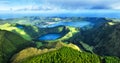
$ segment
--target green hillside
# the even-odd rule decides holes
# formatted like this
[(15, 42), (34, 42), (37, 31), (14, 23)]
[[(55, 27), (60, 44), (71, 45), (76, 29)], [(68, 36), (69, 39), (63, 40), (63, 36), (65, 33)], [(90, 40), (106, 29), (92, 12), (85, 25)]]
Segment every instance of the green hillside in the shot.
[(79, 48), (79, 47), (73, 44), (67, 44), (60, 42), (59, 42), (54, 43), (56, 42), (46, 45), (43, 45), (48, 47), (46, 48), (39, 49), (35, 48), (32, 47), (21, 50), (21, 51), (13, 56), (11, 60), (11, 63), (120, 63), (120, 59), (118, 57), (106, 56), (104, 57), (103, 55), (103, 57), (96, 54), (92, 53), (85, 52), (80, 49)]
[(88, 44), (94, 46), (94, 52), (101, 55), (119, 56), (120, 58), (120, 53), (119, 55), (120, 51), (119, 47), (120, 45), (120, 37), (119, 39), (120, 35), (120, 23), (114, 22), (107, 22), (109, 23), (104, 23), (100, 26), (96, 28), (93, 28), (93, 29), (82, 32), (83, 33), (82, 36), (84, 37), (83, 41)]
[(14, 54), (17, 50), (18, 51), (27, 46), (31, 43), (29, 42), (18, 35), (14, 33), (8, 31), (2, 30), (0, 30), (0, 63), (4, 63), (8, 62), (8, 58), (9, 60), (12, 54), (13, 56), (13, 52)]
[[(18, 53), (13, 56), (11, 60), (12, 62), (13, 63), (18, 63), (22, 61), (26, 58), (33, 57), (34, 56), (43, 54), (49, 52), (57, 50), (63, 47), (67, 47), (71, 48), (80, 52), (82, 52), (82, 50), (79, 50), (81, 49), (77, 46), (71, 43), (70, 44), (66, 44), (62, 42), (52, 42), (49, 44), (47, 44), (42, 47), (42, 49), (39, 49), (32, 47), (27, 48), (22, 50)], [(44, 48), (43, 49), (43, 47), (44, 47)]]
[(3, 30), (5, 30), (13, 32), (18, 34), (22, 37), (27, 40), (31, 40), (37, 37), (38, 37), (39, 33), (39, 29), (37, 27), (29, 25), (23, 25), (17, 24), (13, 24), (5, 23), (7, 24), (0, 25), (0, 29)]
[[(95, 40), (98, 38), (98, 42), (99, 42), (95, 47), (94, 51), (99, 54), (101, 55), (105, 54), (103, 55), (108, 55), (119, 56), (120, 58), (120, 53), (119, 55), (120, 51), (120, 46), (119, 48), (120, 44), (120, 37), (119, 39), (120, 35), (120, 23), (116, 24), (108, 25), (102, 27), (101, 30), (102, 31), (97, 33), (100, 34), (98, 36)], [(100, 38), (103, 37), (102, 39)]]
[(95, 55), (93, 55), (89, 53), (82, 52), (82, 53), (78, 51), (68, 47), (64, 47), (60, 48), (60, 49), (55, 51), (51, 51), (51, 52), (40, 55), (35, 56), (28, 58), (21, 62), (19, 63), (85, 63), (83, 62), (90, 63), (100, 63), (100, 61), (99, 56)]
[(44, 54), (31, 57), (27, 58), (20, 62), (17, 63), (120, 63), (120, 59), (113, 57), (101, 57), (95, 54), (93, 54), (85, 52), (80, 52), (71, 48), (67, 47), (63, 47), (58, 50), (49, 52)]

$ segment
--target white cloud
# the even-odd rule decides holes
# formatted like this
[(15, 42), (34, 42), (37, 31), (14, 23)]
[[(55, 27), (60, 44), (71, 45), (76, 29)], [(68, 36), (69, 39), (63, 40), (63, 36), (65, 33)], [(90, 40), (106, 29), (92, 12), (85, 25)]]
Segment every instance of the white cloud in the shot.
[[(65, 10), (74, 10), (89, 9), (120, 9), (120, 0), (20, 0), (20, 4), (17, 0), (0, 0), (0, 10), (10, 10), (17, 11), (26, 10), (26, 11), (30, 10), (34, 10), (38, 11), (38, 10), (42, 11), (41, 10), (45, 11), (49, 11), (54, 10), (54, 11)], [(14, 2), (15, 3), (10, 3), (10, 2)]]
[(40, 5), (31, 5), (19, 6), (13, 6), (10, 8), (14, 11), (26, 11), (30, 10), (33, 11), (31, 10), (36, 11), (34, 10), (38, 11), (42, 11), (41, 10), (45, 11), (58, 10), (62, 10), (60, 7), (49, 4), (44, 4)]
[(3, 11), (11, 10), (10, 9), (10, 7), (6, 6), (0, 6), (0, 10)]
[(116, 10), (120, 9), (120, 3), (113, 3), (115, 4), (111, 4), (110, 6), (112, 9), (116, 9)]
[[(112, 7), (110, 7), (110, 5), (118, 3), (119, 4), (120, 4), (120, 0), (47, 0), (47, 3), (49, 3), (53, 5), (58, 6), (62, 8), (69, 9), (67, 10), (74, 9), (95, 9), (93, 8), (97, 9), (96, 8), (99, 9), (100, 8), (101, 9), (106, 9), (104, 8), (109, 9), (110, 8), (111, 9), (115, 9)], [(97, 7), (98, 7), (98, 8), (97, 8)]]

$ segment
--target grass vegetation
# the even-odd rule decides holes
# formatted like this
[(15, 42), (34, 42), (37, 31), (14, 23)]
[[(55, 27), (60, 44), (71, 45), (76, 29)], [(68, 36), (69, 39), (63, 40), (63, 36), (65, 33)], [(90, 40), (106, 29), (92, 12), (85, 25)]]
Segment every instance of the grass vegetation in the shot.
[(28, 44), (29, 46), (31, 42), (28, 41), (16, 34), (5, 30), (0, 30), (0, 63), (7, 63), (8, 62), (8, 58), (9, 60), (11, 56), (16, 52), (22, 49), (23, 48), (28, 46)]

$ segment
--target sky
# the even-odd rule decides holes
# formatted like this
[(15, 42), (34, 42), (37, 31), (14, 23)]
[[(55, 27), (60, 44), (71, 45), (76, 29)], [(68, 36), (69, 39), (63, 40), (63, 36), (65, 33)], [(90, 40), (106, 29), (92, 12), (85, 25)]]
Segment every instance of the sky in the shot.
[(54, 11), (52, 12), (56, 11), (54, 12), (61, 11), (73, 11), (88, 10), (120, 10), (120, 0), (0, 0), (0, 11)]

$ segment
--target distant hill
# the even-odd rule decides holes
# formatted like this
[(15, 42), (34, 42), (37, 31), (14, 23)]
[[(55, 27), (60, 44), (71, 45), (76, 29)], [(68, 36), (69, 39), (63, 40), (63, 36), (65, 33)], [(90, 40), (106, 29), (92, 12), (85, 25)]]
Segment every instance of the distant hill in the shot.
[(88, 44), (94, 46), (94, 52), (99, 54), (102, 55), (119, 56), (120, 58), (119, 52), (120, 54), (120, 48), (119, 50), (120, 46), (119, 48), (120, 44), (120, 37), (119, 39), (120, 35), (120, 23), (116, 22), (106, 22), (108, 23), (103, 23), (101, 26), (94, 28), (90, 30), (84, 31), (82, 35), (84, 36), (84, 37), (83, 41)]
[(23, 38), (16, 34), (8, 31), (2, 30), (0, 30), (0, 63), (4, 63), (8, 62), (9, 58), (10, 60), (11, 55), (12, 55), (16, 52), (22, 49), (23, 48), (28, 47), (26, 46), (30, 45), (31, 42), (29, 42)]
[(96, 29), (94, 33), (96, 34), (96, 38), (93, 40), (99, 43), (95, 46), (95, 47), (94, 51), (99, 54), (102, 55), (108, 55), (119, 56), (120, 58), (120, 53), (119, 55), (120, 51), (120, 46), (119, 48), (120, 44), (120, 23), (114, 24), (115, 23), (111, 24), (113, 23), (109, 23), (107, 24), (104, 25), (106, 26), (102, 26), (99, 31), (97, 30)]

